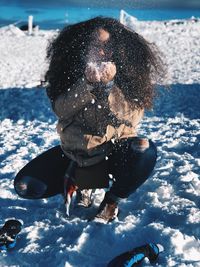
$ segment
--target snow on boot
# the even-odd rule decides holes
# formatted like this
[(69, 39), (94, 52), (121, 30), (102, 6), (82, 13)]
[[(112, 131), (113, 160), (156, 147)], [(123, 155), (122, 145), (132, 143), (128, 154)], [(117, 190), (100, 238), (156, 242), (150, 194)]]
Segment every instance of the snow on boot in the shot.
[(87, 208), (89, 208), (92, 204), (92, 194), (93, 190), (91, 189), (87, 189), (79, 190), (79, 188), (76, 192), (77, 196), (76, 194), (76, 204), (77, 206), (81, 206)]
[(16, 243), (16, 241), (18, 234), (21, 230), (22, 226), (22, 224), (20, 221), (11, 219), (5, 222), (4, 226), (0, 229), (0, 251), (3, 250), (7, 250), (15, 247)]

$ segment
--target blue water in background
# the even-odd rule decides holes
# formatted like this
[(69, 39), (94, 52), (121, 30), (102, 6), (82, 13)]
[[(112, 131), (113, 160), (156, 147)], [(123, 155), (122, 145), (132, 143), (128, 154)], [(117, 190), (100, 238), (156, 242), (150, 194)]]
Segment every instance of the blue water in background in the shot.
[[(17, 23), (17, 25), (27, 22), (28, 15), (34, 15), (34, 24), (38, 25), (43, 29), (53, 29), (57, 28), (60, 29), (64, 26), (68, 24), (72, 24), (81, 21), (97, 16), (107, 16), (119, 19), (120, 12), (120, 8), (95, 8), (81, 7), (65, 5), (57, 7), (43, 7), (32, 7), (31, 1), (27, 1), (26, 5), (2, 4), (0, 0), (0, 26), (4, 26), (13, 23)], [(197, 18), (200, 17), (200, 9), (185, 9), (181, 10), (173, 9), (125, 9), (125, 11), (134, 16), (140, 20), (158, 20), (181, 19), (188, 19), (193, 16)]]

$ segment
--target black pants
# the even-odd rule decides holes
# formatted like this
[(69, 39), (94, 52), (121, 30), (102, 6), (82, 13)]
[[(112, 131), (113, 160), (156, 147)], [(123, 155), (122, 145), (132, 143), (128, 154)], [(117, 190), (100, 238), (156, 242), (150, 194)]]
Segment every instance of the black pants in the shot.
[[(113, 150), (107, 161), (108, 173), (113, 175), (114, 181), (110, 191), (111, 192), (118, 197), (122, 198), (126, 198), (145, 182), (150, 175), (155, 166), (157, 155), (157, 151), (153, 142), (149, 139), (149, 147), (142, 151), (135, 150), (132, 145), (133, 138), (130, 138), (113, 145)], [(63, 193), (64, 175), (69, 165), (70, 161), (64, 154), (59, 146), (56, 146), (40, 155), (28, 163), (17, 175), (14, 181), (15, 190), (21, 197), (25, 198), (34, 199), (45, 198)], [(98, 171), (98, 164), (93, 166), (92, 169)], [(92, 167), (84, 167), (90, 171)]]

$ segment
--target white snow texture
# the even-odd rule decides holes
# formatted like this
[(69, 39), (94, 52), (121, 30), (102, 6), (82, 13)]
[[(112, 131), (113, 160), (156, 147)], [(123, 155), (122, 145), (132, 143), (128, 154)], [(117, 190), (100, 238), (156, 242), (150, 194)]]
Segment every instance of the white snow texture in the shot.
[[(103, 197), (103, 190), (96, 190), (94, 206), (80, 213), (76, 211), (70, 218), (66, 218), (63, 211), (64, 207), (62, 196), (56, 196), (49, 199), (37, 200), (26, 200), (18, 197), (14, 190), (13, 180), (18, 171), (32, 159), (44, 151), (60, 143), (56, 131), (56, 120), (44, 90), (37, 87), (45, 72), (47, 65), (45, 58), (47, 44), (53, 37), (57, 35), (57, 31), (39, 31), (36, 35), (29, 36), (13, 26), (0, 28), (0, 66), (0, 104), (1, 108), (0, 147), (1, 168), (0, 177), (0, 224), (4, 224), (5, 220), (10, 218), (23, 219), (24, 227), (18, 239), (16, 248), (10, 252), (0, 253), (0, 266), (7, 266), (90, 267), (104, 267), (112, 258), (121, 253), (149, 242), (155, 242), (163, 245), (165, 250), (160, 256), (155, 266), (199, 267), (200, 263), (200, 186), (199, 176), (200, 170), (199, 146), (200, 128), (200, 111), (199, 107), (200, 91), (200, 21), (186, 20), (179, 23), (171, 21), (167, 23), (161, 22), (143, 22), (127, 20), (129, 25), (151, 42), (155, 42), (166, 57), (169, 67), (168, 83), (172, 86), (169, 91), (160, 88), (160, 94), (153, 111), (147, 113), (140, 127), (139, 134), (148, 137), (156, 143), (158, 150), (158, 158), (156, 166), (151, 178), (126, 200), (121, 201), (119, 219), (110, 224), (101, 226), (91, 222), (87, 222), (86, 217), (95, 212)], [(147, 260), (142, 266), (151, 266)]]

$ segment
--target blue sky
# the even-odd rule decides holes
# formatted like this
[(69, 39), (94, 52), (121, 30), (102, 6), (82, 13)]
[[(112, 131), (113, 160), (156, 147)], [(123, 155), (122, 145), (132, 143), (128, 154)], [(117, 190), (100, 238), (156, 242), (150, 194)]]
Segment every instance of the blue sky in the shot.
[(191, 16), (200, 17), (200, 0), (133, 0), (55, 0), (39, 0), (41, 1), (33, 0), (0, 0), (0, 26), (3, 26), (20, 21), (26, 22), (28, 15), (34, 15), (34, 22), (44, 28), (61, 28), (65, 25), (88, 19), (99, 15), (108, 16), (116, 18), (119, 18), (120, 9), (123, 9), (140, 20), (161, 20), (174, 19), (191, 18)]
[(70, 5), (88, 7), (101, 7), (126, 8), (200, 8), (200, 1), (198, 0), (122, 0), (100, 0), (55, 0), (39, 0), (41, 1), (34, 0), (36, 1), (30, 0), (0, 0), (0, 5), (13, 5), (27, 7), (43, 7), (47, 8), (47, 7), (51, 8), (66, 5)]

